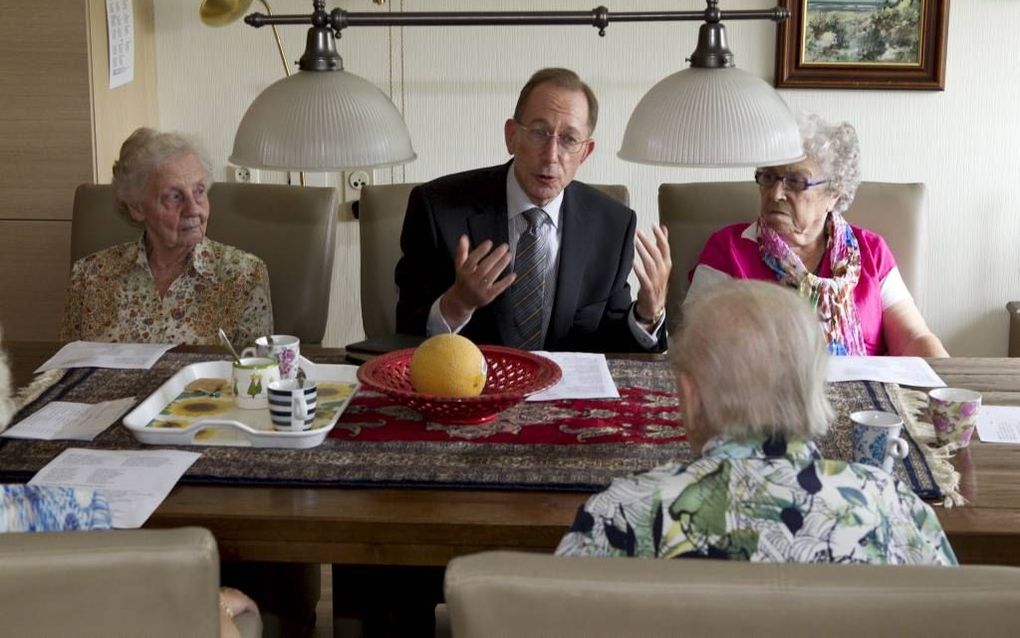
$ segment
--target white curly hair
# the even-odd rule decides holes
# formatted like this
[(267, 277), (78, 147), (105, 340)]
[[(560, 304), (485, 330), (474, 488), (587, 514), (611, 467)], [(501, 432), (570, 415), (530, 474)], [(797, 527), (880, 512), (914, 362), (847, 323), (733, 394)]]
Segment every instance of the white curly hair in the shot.
[(847, 122), (831, 124), (814, 114), (802, 114), (798, 118), (804, 153), (818, 164), (825, 178), (829, 180), (828, 190), (839, 197), (833, 208), (835, 212), (845, 213), (852, 203), (861, 180), (860, 159), (860, 146), (855, 128)]

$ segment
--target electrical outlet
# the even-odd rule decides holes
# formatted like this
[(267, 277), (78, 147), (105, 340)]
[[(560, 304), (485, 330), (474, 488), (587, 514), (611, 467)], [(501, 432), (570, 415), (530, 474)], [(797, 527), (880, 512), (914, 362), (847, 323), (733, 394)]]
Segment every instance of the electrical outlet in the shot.
[(356, 170), (348, 173), (348, 185), (355, 190), (360, 190), (363, 186), (371, 184), (371, 174), (365, 170)]
[(231, 176), (234, 182), (239, 183), (252, 183), (257, 181), (257, 174), (255, 170), (247, 167), (235, 166), (231, 168), (232, 175)]

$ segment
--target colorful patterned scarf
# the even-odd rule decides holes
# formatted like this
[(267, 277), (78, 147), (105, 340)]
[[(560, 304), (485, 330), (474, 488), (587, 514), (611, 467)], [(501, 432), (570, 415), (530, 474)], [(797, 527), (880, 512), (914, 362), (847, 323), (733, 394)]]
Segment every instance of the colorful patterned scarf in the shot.
[(864, 356), (866, 352), (860, 324), (856, 311), (853, 294), (860, 275), (861, 263), (859, 244), (850, 226), (838, 212), (830, 212), (826, 222), (827, 246), (832, 274), (832, 278), (822, 278), (808, 271), (800, 259), (780, 236), (760, 218), (758, 222), (758, 242), (762, 260), (776, 275), (780, 283), (796, 289), (800, 295), (812, 303), (818, 315), (829, 352), (834, 355)]

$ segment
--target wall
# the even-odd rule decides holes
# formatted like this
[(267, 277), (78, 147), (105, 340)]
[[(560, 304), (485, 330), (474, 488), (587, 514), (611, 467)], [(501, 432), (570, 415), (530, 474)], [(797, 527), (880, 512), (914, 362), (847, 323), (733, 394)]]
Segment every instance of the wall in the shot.
[[(1020, 172), (1020, 122), (1014, 113), (1020, 97), (1015, 26), (1020, 23), (1020, 4), (1011, 0), (971, 0), (953, 3), (950, 15), (946, 92), (788, 90), (781, 93), (791, 107), (854, 123), (861, 137), (865, 180), (920, 181), (929, 184), (928, 293), (922, 312), (955, 355), (1002, 356), (1006, 353), (1007, 323), (1004, 302), (1020, 297), (1020, 260), (1015, 247), (1020, 236), (1020, 192), (1015, 185)], [(751, 170), (654, 168), (626, 163), (615, 157), (629, 114), (644, 92), (658, 80), (681, 68), (696, 42), (696, 23), (611, 25), (603, 39), (591, 27), (359, 28), (346, 30), (339, 44), (347, 69), (377, 83), (403, 111), (420, 159), (403, 167), (374, 172), (375, 181), (421, 181), (454, 171), (505, 161), (502, 126), (525, 79), (537, 68), (556, 65), (573, 68), (592, 85), (602, 102), (596, 152), (579, 173), (581, 180), (627, 184), (643, 228), (656, 220), (656, 194), (659, 183), (749, 179)], [(156, 6), (158, 89), (161, 126), (192, 132), (204, 139), (223, 176), (237, 124), (249, 102), (266, 86), (283, 75), (269, 29), (255, 30), (239, 22), (219, 29), (205, 28), (198, 19), (197, 3), (183, 0), (161, 0)], [(345, 209), (341, 214), (328, 343), (341, 344), (360, 338), (357, 223)], [(368, 0), (327, 3), (352, 11), (509, 10), (590, 10), (597, 2), (572, 0), (392, 0), (380, 6)], [(776, 27), (761, 21), (728, 24), (730, 42), (739, 66), (772, 81)], [(610, 10), (701, 10), (702, 0), (612, 0)], [(295, 60), (303, 50), (304, 28), (281, 27), (288, 57)], [(275, 0), (275, 13), (309, 13), (312, 4), (306, 0)], [(771, 4), (766, 0), (723, 0), (722, 9), (762, 8)], [(263, 181), (281, 181), (283, 175), (261, 175)], [(313, 176), (314, 180), (330, 182), (335, 176)]]

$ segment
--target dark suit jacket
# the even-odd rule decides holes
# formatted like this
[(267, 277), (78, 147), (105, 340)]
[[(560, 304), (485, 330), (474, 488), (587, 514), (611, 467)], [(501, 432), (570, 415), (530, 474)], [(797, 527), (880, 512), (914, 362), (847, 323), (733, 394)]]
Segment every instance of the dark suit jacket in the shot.
[[(632, 336), (626, 320), (632, 301), (627, 279), (634, 259), (635, 212), (593, 188), (575, 181), (565, 189), (561, 212), (561, 230), (558, 279), (544, 349), (552, 351), (635, 352), (646, 351)], [(467, 234), (473, 248), (488, 238), (497, 246), (508, 241), (506, 178), (509, 164), (446, 176), (414, 188), (410, 195), (400, 240), (403, 254), (395, 270), (400, 299), (397, 306), (397, 332), (424, 336), (430, 307), (454, 282), (453, 258), (460, 235)], [(460, 334), (479, 344), (506, 344), (513, 333), (510, 295), (505, 293), (485, 307), (477, 309)], [(657, 350), (665, 349), (665, 333), (662, 329)]]

